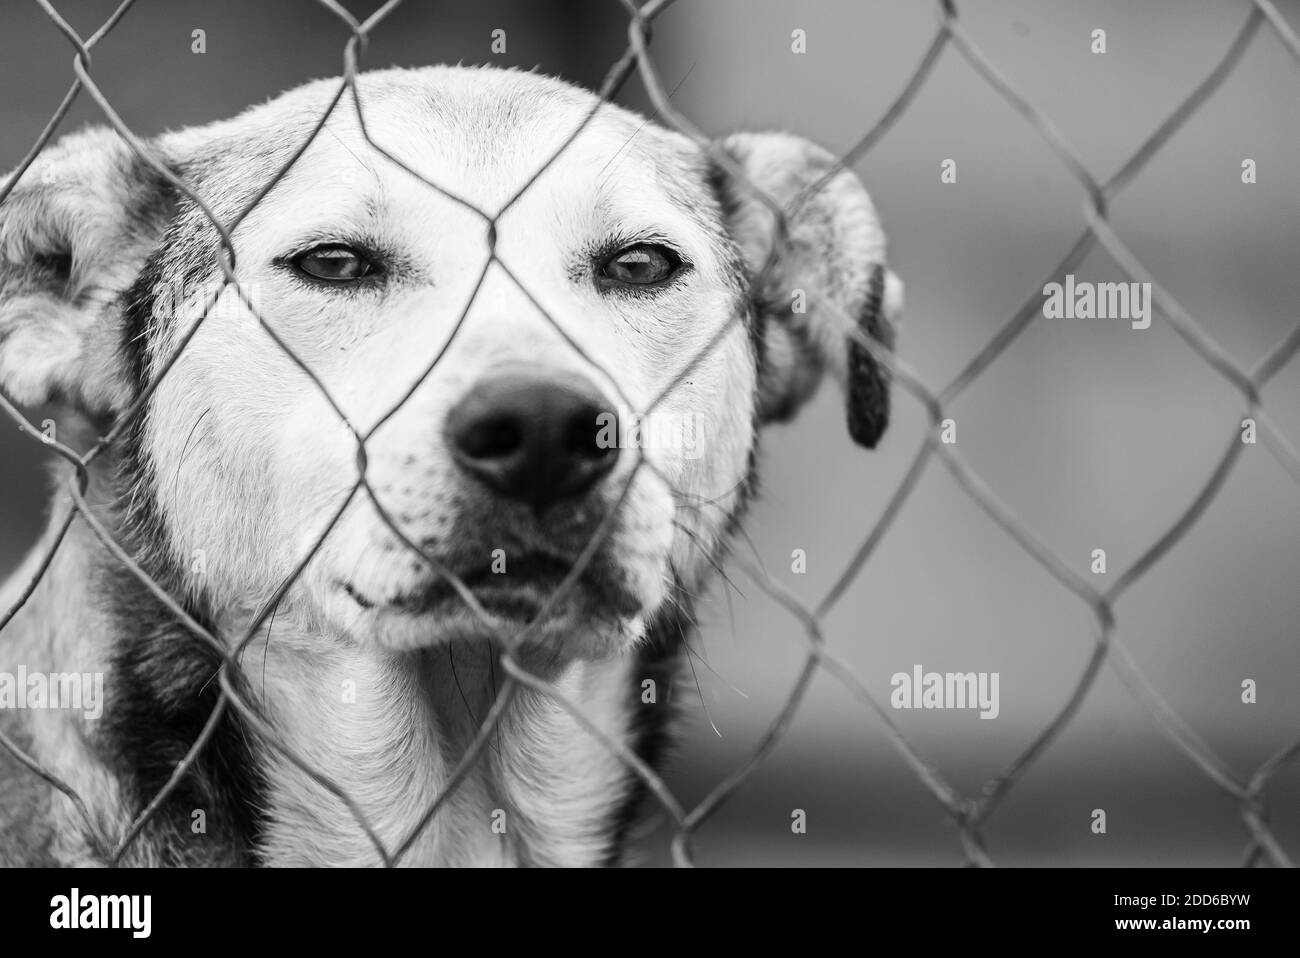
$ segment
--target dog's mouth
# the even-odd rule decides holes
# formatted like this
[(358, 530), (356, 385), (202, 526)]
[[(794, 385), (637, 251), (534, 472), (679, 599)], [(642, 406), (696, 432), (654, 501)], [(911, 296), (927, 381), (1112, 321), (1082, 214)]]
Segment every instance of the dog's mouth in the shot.
[[(592, 615), (634, 616), (641, 611), (641, 602), (614, 576), (595, 562), (589, 563), (558, 599), (553, 599), (573, 572), (575, 562), (538, 551), (500, 558), (492, 568), (467, 570), (448, 569), (484, 609), (497, 618), (528, 623), (547, 610), (559, 617), (580, 612)], [(379, 608), (415, 617), (441, 613), (474, 613), (459, 590), (446, 576), (439, 576), (420, 586), (380, 599), (369, 596), (351, 582), (340, 582), (343, 591), (361, 608), (369, 610)]]

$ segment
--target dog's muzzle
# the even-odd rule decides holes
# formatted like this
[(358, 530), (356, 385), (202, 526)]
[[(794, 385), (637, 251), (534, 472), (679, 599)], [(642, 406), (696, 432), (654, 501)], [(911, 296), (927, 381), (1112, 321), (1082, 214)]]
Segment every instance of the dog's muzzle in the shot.
[(527, 504), (537, 515), (556, 502), (584, 495), (612, 471), (620, 455), (618, 445), (600, 442), (601, 429), (614, 415), (613, 406), (590, 381), (577, 375), (562, 382), (553, 370), (529, 366), (500, 367), (478, 381), (447, 415), (445, 430), (448, 447), (459, 468), (499, 496)]

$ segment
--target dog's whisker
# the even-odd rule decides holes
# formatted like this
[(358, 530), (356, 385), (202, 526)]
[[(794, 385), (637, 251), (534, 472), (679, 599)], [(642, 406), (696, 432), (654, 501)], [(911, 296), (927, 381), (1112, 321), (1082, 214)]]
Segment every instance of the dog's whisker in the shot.
[(725, 678), (707, 659), (703, 654), (697, 651), (690, 643), (690, 636), (683, 634), (683, 643), (688, 653), (692, 655), (717, 679), (742, 698), (748, 700), (748, 694)]
[[(752, 538), (742, 525), (736, 525), (731, 531), (745, 542), (761, 571), (767, 574), (766, 567), (761, 554)], [(688, 502), (681, 502), (677, 504), (693, 510), (700, 515), (704, 515), (703, 510)], [(724, 518), (730, 519), (730, 515), (719, 506), (715, 506)], [(680, 524), (680, 519), (674, 518), (674, 524)]]
[[(690, 635), (679, 624), (679, 633), (683, 646), (689, 654), (694, 655), (706, 669), (727, 686), (743, 698), (748, 699), (749, 695), (723, 677), (709, 662), (701, 653), (696, 651), (690, 644)], [(680, 610), (693, 631), (698, 629), (698, 624), (690, 615), (690, 610), (682, 607), (679, 600), (670, 591), (668, 602), (676, 609)], [(734, 620), (733, 622), (733, 637), (734, 635)]]
[(180, 472), (189, 452), (193, 440), (198, 428), (203, 421), (212, 411), (212, 407), (208, 406), (204, 411), (196, 420), (191, 429), (183, 446), (181, 454), (178, 461), (173, 480), (173, 485), (179, 481)]
[(454, 643), (448, 643), (447, 648), (447, 656), (451, 675), (467, 714), (474, 728), (479, 724), (462, 686), (454, 661)]
[(743, 599), (747, 598), (743, 592), (726, 573), (722, 566), (714, 557), (711, 551), (704, 547), (697, 534), (684, 525), (674, 520), (674, 525), (687, 536), (700, 552), (709, 564), (732, 590)]
[(273, 627), (280, 603), (277, 602), (276, 606), (272, 609), (269, 617), (263, 653), (262, 678), (262, 693), (264, 702), (266, 697), (266, 671), (267, 661), (269, 657), (269, 646)]
[[(487, 661), (491, 691), (491, 701), (495, 702), (498, 695), (495, 667), (497, 651), (494, 643), (490, 640), (486, 644)], [(499, 723), (495, 731), (495, 749), (500, 755), (501, 745), (501, 732)]]
[[(713, 720), (701, 688), (698, 675), (692, 657), (688, 653), (687, 660), (704, 716), (717, 737), (722, 738), (722, 734)], [(679, 635), (683, 646), (690, 652), (689, 641), (684, 630), (679, 621), (678, 626)]]

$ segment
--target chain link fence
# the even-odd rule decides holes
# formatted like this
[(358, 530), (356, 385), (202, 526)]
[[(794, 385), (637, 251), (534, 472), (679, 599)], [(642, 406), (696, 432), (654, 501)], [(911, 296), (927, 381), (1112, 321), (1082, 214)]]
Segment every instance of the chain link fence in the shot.
[[(859, 341), (924, 408), (932, 425), (879, 517), (832, 588), (816, 606), (805, 605), (762, 570), (740, 558), (734, 564), (792, 618), (791, 633), (806, 643), (806, 656), (788, 695), (744, 763), (723, 777), (697, 805), (688, 808), (628, 746), (607, 736), (563, 691), (524, 668), (513, 653), (572, 589), (610, 531), (637, 473), (654, 468), (638, 447), (620, 497), (535, 621), (507, 643), (499, 662), (505, 679), (471, 744), (412, 832), (394, 847), (386, 846), (352, 796), (309, 764), (277, 733), (255, 691), (243, 678), (238, 659), (354, 500), (367, 499), (394, 535), (450, 584), (487, 627), (496, 624), (469, 589), (411, 541), (381, 505), (367, 478), (367, 433), (354, 428), (321, 381), (256, 310), (235, 278), (232, 232), (299, 159), (336, 109), (353, 109), (373, 153), (479, 216), (486, 226), (489, 248), (474, 294), (494, 263), (518, 284), (496, 250), (496, 222), (585, 130), (600, 108), (637, 73), (660, 120), (691, 138), (774, 215), (782, 238), (787, 218), (841, 170), (860, 161), (909, 109), (941, 57), (960, 56), (1047, 144), (1082, 189), (1082, 231), (1045, 282), (1061, 282), (1096, 246), (1104, 249), (1134, 281), (1151, 283), (1153, 306), (1197, 355), (1240, 393), (1243, 415), (1256, 421), (1263, 444), (1296, 482), (1300, 484), (1300, 452), (1277, 428), (1260, 401), (1262, 388), (1300, 350), (1300, 324), (1249, 368), (1227, 353), (1135, 256), (1107, 220), (1110, 206), (1163, 146), (1231, 75), (1261, 32), (1273, 35), (1300, 62), (1300, 38), (1269, 0), (1243, 3), (1244, 21), (1217, 63), (1107, 181), (1095, 179), (1054, 125), (999, 71), (965, 30), (954, 0), (939, 0), (937, 29), (911, 77), (883, 115), (840, 159), (836, 167), (784, 209), (752, 186), (736, 163), (672, 104), (651, 55), (654, 21), (674, 0), (620, 0), (628, 17), (626, 50), (607, 72), (596, 103), (584, 120), (495, 214), (475, 207), (458, 197), (453, 185), (430, 182), (370, 138), (356, 81), (369, 39), (401, 1), (391, 0), (362, 22), (333, 0), (317, 0), (351, 31), (343, 53), (344, 71), (327, 109), (289, 159), (234, 219), (222, 223), (184, 181), (167, 168), (121, 118), (93, 78), (92, 51), (126, 16), (134, 0), (125, 0), (89, 38), (80, 36), (48, 0), (36, 1), (74, 49), (72, 86), (0, 194), (2, 204), (52, 138), (76, 98), (88, 95), (141, 159), (202, 211), (220, 241), (221, 284), (207, 299), (203, 313), (126, 413), (88, 450), (82, 453), (42, 434), (7, 397), (0, 396), (0, 409), (29, 438), (46, 445), (75, 468), (68, 492), (73, 504), (32, 580), (0, 621), (0, 635), (35, 591), (74, 521), (84, 522), (102, 543), (193, 635), (221, 658), (219, 699), (202, 730), (167, 782), (117, 839), (100, 833), (80, 794), (0, 732), (0, 745), (75, 806), (99, 855), (117, 865), (198, 759), (228, 710), (236, 711), (251, 731), (344, 805), (386, 866), (399, 863), (482, 756), (502, 716), (522, 688), (542, 693), (570, 714), (638, 778), (671, 821), (673, 862), (691, 866), (693, 837), (765, 760), (794, 721), (814, 676), (823, 671), (850, 692), (955, 824), (966, 864), (993, 865), (983, 829), (1009, 793), (1072, 721), (1107, 663), (1172, 744), (1237, 804), (1247, 835), (1242, 864), (1291, 866), (1292, 860), (1268, 826), (1267, 791), (1280, 770), (1300, 756), (1300, 737), (1245, 774), (1230, 767), (1172, 708), (1134, 661), (1116, 628), (1115, 603), (1178, 545), (1225, 486), (1243, 449), (1239, 418), (1224, 424), (1225, 446), (1216, 466), (1177, 520), (1104, 590), (1096, 588), (1049, 548), (940, 435), (946, 411), (1040, 315), (1043, 301), (1037, 289), (947, 385), (935, 389), (883, 345), (859, 333)], [(224, 642), (192, 618), (119, 544), (87, 504), (88, 467), (127, 431), (225, 290), (232, 289), (281, 350), (309, 377), (351, 433), (356, 445), (357, 476), (346, 498), (246, 632), (234, 642)], [(826, 645), (822, 622), (854, 583), (935, 459), (951, 472), (961, 489), (1065, 589), (1089, 609), (1096, 629), (1090, 654), (1070, 693), (1024, 751), (975, 794), (962, 794), (904, 734), (856, 673)], [(699, 355), (641, 414), (653, 410), (694, 367)], [(761, 288), (777, 257), (779, 244), (752, 283)], [(709, 348), (721, 341), (740, 318), (734, 317), (713, 333)], [(438, 365), (436, 358), (406, 396)]]

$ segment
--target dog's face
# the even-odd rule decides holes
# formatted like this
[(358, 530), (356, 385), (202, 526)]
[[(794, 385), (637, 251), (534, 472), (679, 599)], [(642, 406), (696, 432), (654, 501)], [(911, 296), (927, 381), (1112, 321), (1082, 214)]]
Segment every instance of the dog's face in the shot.
[[(66, 139), (29, 170), (0, 208), (0, 383), (20, 402), (60, 399), (111, 422), (166, 369), (130, 439), (124, 507), (149, 510), (149, 533), (188, 591), (224, 622), (259, 610), (338, 519), (280, 607), (309, 627), (397, 651), (486, 634), (483, 620), (445, 573), (458, 579), (509, 641), (540, 613), (594, 535), (603, 536), (572, 587), (527, 636), (557, 657), (600, 657), (636, 640), (678, 586), (694, 592), (722, 545), (747, 491), (757, 425), (793, 414), (828, 368), (845, 380), (853, 436), (873, 446), (888, 418), (887, 377), (854, 335), (888, 340), (902, 288), (883, 268), (883, 239), (865, 190), (845, 172), (792, 215), (787, 241), (770, 263), (776, 221), (743, 184), (687, 139), (615, 107), (594, 108), (592, 95), (535, 75), (483, 69), (438, 68), (362, 75), (358, 88), (365, 127), (347, 95), (289, 171), (258, 199), (326, 110), (337, 84), (311, 84), (228, 121), (161, 137), (149, 147), (231, 229), (240, 291), (221, 287), (220, 239), (202, 211), (105, 130)], [(793, 137), (766, 134), (723, 141), (747, 179), (783, 204), (831, 168), (828, 155)]]

